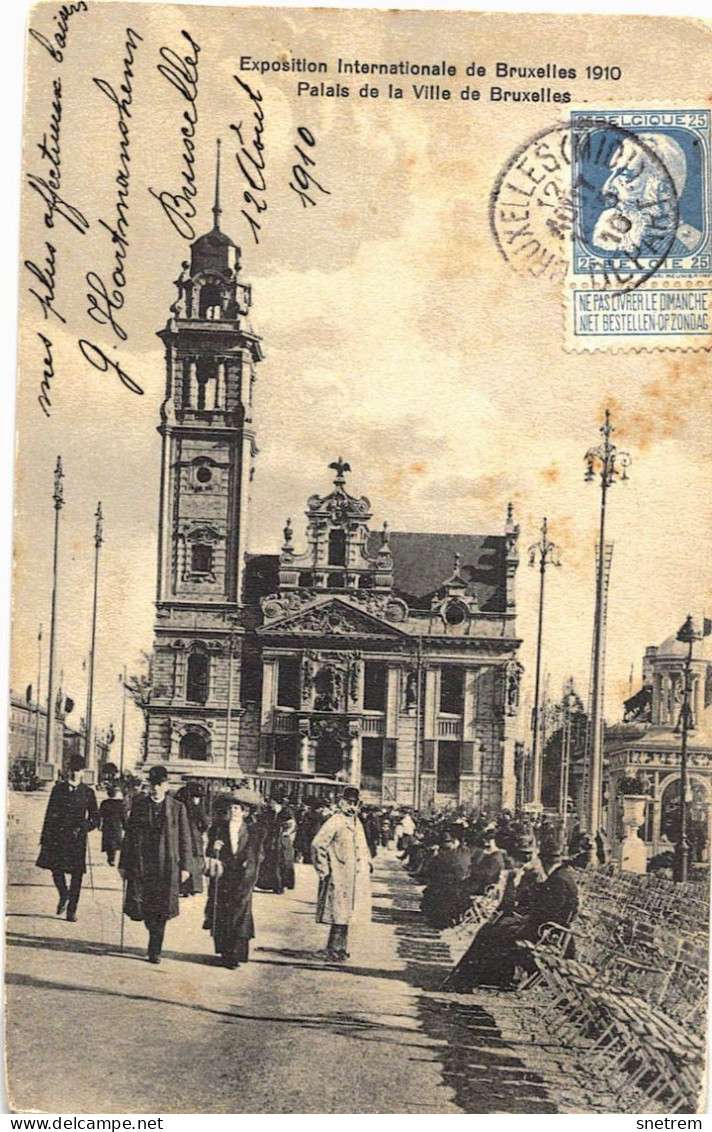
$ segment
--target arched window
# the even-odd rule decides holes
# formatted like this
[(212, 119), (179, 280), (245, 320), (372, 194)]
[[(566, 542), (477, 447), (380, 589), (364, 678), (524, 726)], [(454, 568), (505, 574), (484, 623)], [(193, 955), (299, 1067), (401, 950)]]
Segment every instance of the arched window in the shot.
[(212, 320), (221, 318), (221, 292), (220, 287), (216, 284), (205, 284), (201, 289), (200, 293), (199, 316), (201, 318)]
[(186, 690), (186, 699), (191, 702), (203, 704), (207, 701), (209, 693), (209, 656), (201, 651), (193, 651), (188, 655)]
[(208, 401), (207, 392), (208, 384), (215, 381), (217, 371), (216, 364), (213, 359), (207, 358), (199, 358), (197, 365), (197, 409), (200, 411), (208, 408)]
[(179, 749), (179, 756), (181, 759), (197, 761), (207, 761), (209, 758), (209, 749), (207, 737), (202, 733), (195, 731), (190, 731), (181, 737)]

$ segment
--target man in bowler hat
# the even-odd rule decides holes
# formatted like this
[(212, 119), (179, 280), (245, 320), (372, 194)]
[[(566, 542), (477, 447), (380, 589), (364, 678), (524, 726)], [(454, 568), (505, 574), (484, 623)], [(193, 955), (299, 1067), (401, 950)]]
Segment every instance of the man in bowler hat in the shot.
[(168, 774), (164, 765), (151, 766), (148, 776), (148, 794), (135, 797), (127, 825), (119, 865), (120, 872), (126, 883), (124, 911), (130, 919), (144, 922), (149, 933), (148, 960), (154, 964), (160, 963), (166, 924), (168, 920), (178, 915), (180, 886), (190, 877), (189, 866), (192, 851), (188, 817), (183, 803), (168, 792)]
[(83, 878), (86, 868), (87, 834), (99, 826), (99, 813), (94, 791), (82, 782), (86, 762), (80, 755), (73, 755), (69, 763), (67, 779), (58, 781), (53, 788), (49, 799), (40, 840), (41, 849), (36, 865), (50, 871), (59, 896), (56, 912), (58, 916), (66, 911), (66, 920), (75, 923)]

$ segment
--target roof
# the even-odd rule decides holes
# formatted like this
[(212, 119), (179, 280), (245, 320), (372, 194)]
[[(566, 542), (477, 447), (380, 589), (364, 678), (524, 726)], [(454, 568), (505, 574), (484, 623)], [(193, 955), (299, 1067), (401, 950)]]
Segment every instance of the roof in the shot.
[[(506, 605), (506, 541), (504, 536), (407, 532), (391, 531), (388, 538), (394, 565), (394, 587), (414, 608), (430, 608), (432, 596), (453, 573), (456, 555), (460, 555), (460, 575), (469, 581), (468, 592), (475, 595), (480, 609), (486, 612), (504, 612)], [(380, 546), (381, 534), (374, 531), (368, 549), (372, 553)]]
[[(684, 659), (688, 654), (688, 642), (678, 640), (676, 632), (665, 639), (652, 657), (653, 662), (666, 658), (674, 657)], [(693, 641), (692, 660), (710, 659), (710, 636)]]
[(246, 604), (258, 604), (260, 598), (276, 592), (279, 588), (279, 555), (255, 554), (246, 554), (244, 589), (244, 600)]
[[(394, 590), (405, 598), (411, 608), (430, 609), (432, 597), (453, 573), (456, 555), (460, 554), (460, 575), (469, 581), (468, 592), (474, 594), (480, 609), (485, 612), (506, 612), (506, 540), (504, 536), (425, 533), (390, 531), (388, 539), (394, 566)], [(279, 587), (279, 555), (247, 554), (246, 561), (244, 601), (249, 604), (258, 602), (259, 598), (275, 592)], [(369, 554), (375, 554), (381, 549), (382, 537), (381, 532), (371, 532), (368, 547)]]

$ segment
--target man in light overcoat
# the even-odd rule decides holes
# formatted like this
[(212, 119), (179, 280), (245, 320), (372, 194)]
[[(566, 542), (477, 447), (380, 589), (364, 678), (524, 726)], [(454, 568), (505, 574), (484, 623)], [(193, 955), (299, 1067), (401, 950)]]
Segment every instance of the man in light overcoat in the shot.
[(370, 855), (363, 826), (358, 816), (359, 792), (355, 787), (346, 787), (339, 803), (339, 810), (323, 824), (312, 841), (312, 860), (319, 877), (316, 917), (317, 923), (330, 923), (331, 929), (324, 957), (334, 961), (345, 961), (349, 956), (347, 949), (349, 925), (356, 921), (370, 920), (371, 910), (370, 875), (372, 869)]

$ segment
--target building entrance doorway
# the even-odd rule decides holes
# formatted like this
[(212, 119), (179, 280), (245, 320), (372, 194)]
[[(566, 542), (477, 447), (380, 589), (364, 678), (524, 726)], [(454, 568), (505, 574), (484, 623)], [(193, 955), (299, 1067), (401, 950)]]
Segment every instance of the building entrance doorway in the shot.
[(342, 745), (338, 738), (331, 734), (326, 733), (319, 736), (316, 747), (315, 756), (315, 771), (316, 775), (336, 777), (343, 768), (343, 754)]

